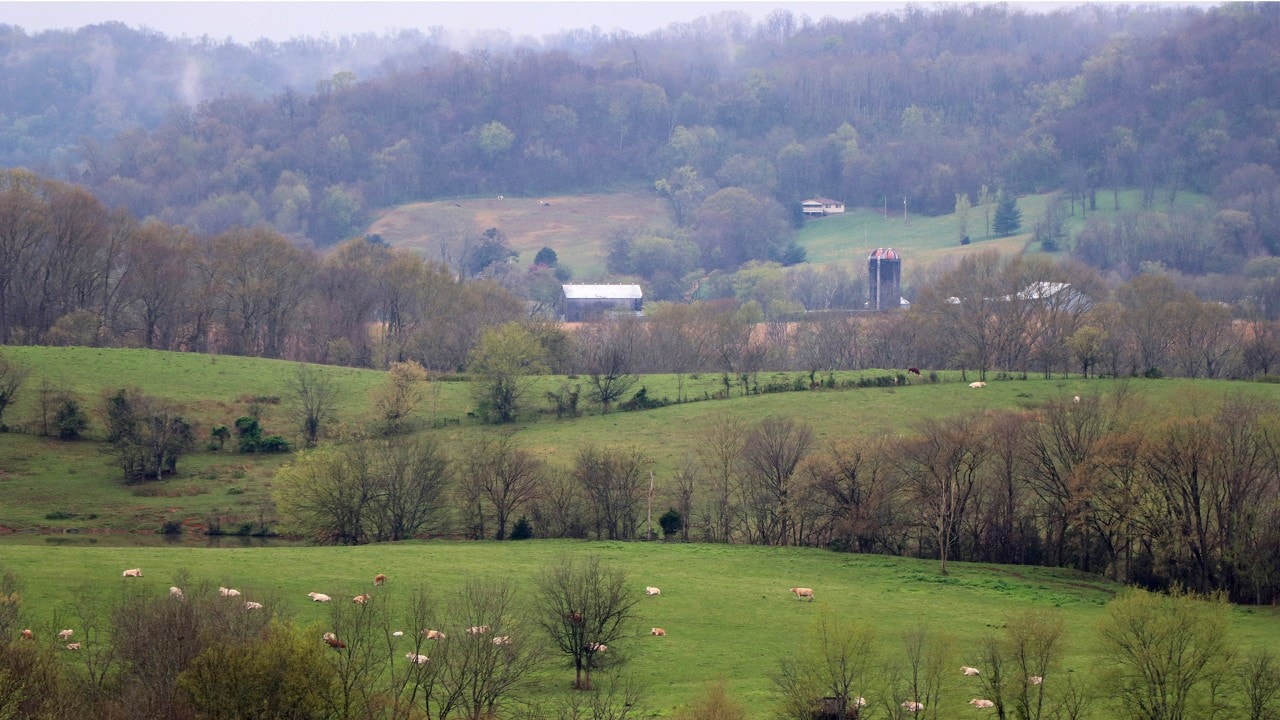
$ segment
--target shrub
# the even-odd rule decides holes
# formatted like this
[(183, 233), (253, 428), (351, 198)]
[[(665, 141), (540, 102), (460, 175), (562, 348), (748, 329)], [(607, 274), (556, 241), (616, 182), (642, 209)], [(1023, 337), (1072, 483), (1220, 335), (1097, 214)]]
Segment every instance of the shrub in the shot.
[(56, 510), (45, 515), (43, 519), (50, 520), (65, 520), (75, 518), (77, 514), (63, 510)]
[(89, 420), (87, 415), (81, 407), (78, 401), (73, 398), (68, 398), (60, 405), (55, 414), (55, 424), (58, 430), (58, 438), (64, 440), (74, 440), (79, 439), (81, 435), (89, 426)]
[(514, 525), (509, 537), (512, 540), (524, 540), (533, 538), (533, 533), (532, 528), (526, 516), (521, 516)]
[(177, 519), (165, 520), (161, 527), (161, 534), (168, 535), (180, 535), (183, 531), (183, 524), (181, 520)]

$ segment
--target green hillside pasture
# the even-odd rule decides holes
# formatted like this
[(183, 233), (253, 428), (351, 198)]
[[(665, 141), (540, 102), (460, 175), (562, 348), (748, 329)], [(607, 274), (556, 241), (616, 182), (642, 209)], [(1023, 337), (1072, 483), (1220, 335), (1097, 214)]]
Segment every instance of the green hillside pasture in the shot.
[[(160, 595), (185, 572), (188, 592), (200, 582), (239, 588), (247, 599), (276, 600), (276, 610), (305, 623), (325, 623), (329, 608), (308, 601), (306, 592), (326, 592), (340, 602), (360, 592), (386, 593), (394, 604), (415, 587), (425, 587), (442, 602), (469, 580), (512, 580), (522, 599), (530, 599), (536, 572), (566, 555), (594, 553), (625, 571), (638, 594), (646, 584), (660, 587), (661, 596), (641, 598), (632, 636), (610, 647), (632, 658), (630, 669), (646, 686), (646, 705), (661, 717), (690, 698), (708, 681), (726, 678), (731, 695), (748, 705), (751, 720), (773, 717), (771, 679), (780, 658), (802, 650), (801, 643), (815, 619), (824, 614), (873, 627), (885, 665), (903, 659), (902, 633), (922, 624), (951, 640), (955, 673), (946, 677), (943, 718), (969, 713), (967, 701), (978, 694), (976, 682), (959, 675), (960, 664), (977, 665), (981, 638), (1003, 626), (1011, 615), (1033, 609), (1051, 610), (1066, 623), (1063, 671), (1078, 673), (1087, 684), (1096, 679), (1095, 623), (1118, 588), (1091, 576), (1039, 568), (953, 563), (951, 575), (939, 576), (934, 562), (803, 549), (659, 543), (585, 543), (564, 540), (497, 543), (432, 542), (346, 548), (262, 548), (234, 549), (6, 547), (4, 566), (22, 581), (25, 621), (45, 636), (56, 628), (75, 627), (74, 605), (79, 597), (113, 598), (124, 583), (139, 583)], [(1236, 609), (1233, 613), (1233, 645), (1241, 651), (1272, 646), (1280, 639), (1274, 608)], [(543, 674), (538, 693), (544, 697), (565, 692), (573, 671), (562, 668)], [(798, 585), (816, 589), (813, 603), (797, 601), (786, 589)], [(859, 691), (874, 702), (885, 693), (877, 682)], [(142, 567), (142, 580), (120, 578), (123, 568)], [(380, 572), (391, 578), (383, 590), (372, 588), (372, 576)], [(647, 635), (654, 625), (667, 629), (666, 638)], [(1094, 718), (1110, 717), (1105, 708), (1095, 708)], [(461, 630), (461, 621), (444, 626), (446, 632)]]
[[(792, 418), (814, 428), (816, 451), (832, 441), (908, 433), (925, 419), (998, 409), (1038, 407), (1050, 398), (1125, 392), (1144, 406), (1140, 416), (1159, 417), (1180, 412), (1209, 412), (1228, 393), (1244, 393), (1280, 402), (1280, 385), (1178, 379), (1117, 381), (1079, 378), (989, 379), (986, 389), (969, 389), (958, 372), (942, 372), (937, 385), (912, 375), (907, 386), (783, 392), (744, 396), (736, 383), (731, 398), (686, 403), (640, 412), (616, 412), (558, 420), (544, 413), (512, 427), (483, 426), (467, 415), (473, 403), (468, 382), (432, 382), (420, 417), (419, 432), (440, 437), (450, 455), (458, 458), (478, 437), (515, 430), (515, 440), (561, 470), (571, 467), (577, 452), (588, 445), (638, 448), (652, 460), (658, 489), (664, 490), (675, 472), (694, 456), (701, 440), (721, 416), (734, 416), (750, 426), (771, 415)], [(99, 441), (64, 442), (13, 432), (0, 437), (0, 527), (22, 531), (5, 542), (42, 541), (48, 534), (73, 543), (156, 543), (156, 533), (166, 521), (180, 521), (185, 529), (184, 543), (201, 543), (211, 522), (220, 522), (224, 533), (258, 532), (260, 520), (269, 522), (273, 474), (290, 456), (239, 455), (232, 447), (211, 453), (203, 441), (180, 464), (177, 477), (127, 486)], [(6, 415), (10, 423), (29, 424), (34, 383), (42, 376), (59, 379), (94, 405), (103, 390), (136, 383), (151, 393), (188, 403), (202, 440), (213, 422), (228, 423), (251, 408), (236, 394), (280, 396), (294, 364), (267, 360), (150, 351), (13, 347), (4, 351), (35, 369), (32, 384), (24, 387), (25, 403)], [(383, 373), (316, 366), (339, 379), (346, 395), (338, 419), (349, 426), (368, 423), (368, 390), (380, 383)], [(287, 402), (261, 405), (265, 426), (297, 443), (296, 419)], [(688, 398), (712, 397), (723, 389), (717, 372), (684, 376), (682, 394)], [(545, 377), (540, 379), (528, 396), (528, 408), (546, 411), (544, 393), (567, 383), (587, 386), (584, 378)], [(677, 376), (659, 375), (639, 379), (651, 398), (677, 397)], [(808, 386), (806, 373), (768, 372), (756, 376), (759, 386)], [(899, 375), (899, 371), (836, 372), (837, 381)]]
[[(1041, 246), (1032, 239), (1035, 225), (1042, 220), (1050, 194), (1019, 196), (1018, 206), (1022, 213), (1022, 232), (1002, 239), (986, 233), (987, 223), (983, 208), (971, 208), (968, 225), (971, 241), (970, 245), (959, 245), (958, 222), (954, 213), (935, 217), (913, 216), (905, 223), (900, 213), (885, 218), (883, 212), (868, 208), (856, 208), (842, 214), (808, 220), (797, 234), (797, 243), (806, 249), (808, 262), (812, 264), (851, 263), (860, 273), (871, 251), (881, 247), (892, 247), (903, 255), (903, 284), (910, 287), (915, 272), (939, 261), (951, 260), (972, 252), (993, 249), (1007, 255), (1020, 253), (1029, 249), (1039, 251)], [(1126, 190), (1118, 193), (1119, 211), (1110, 192), (1098, 192), (1097, 210), (1087, 211), (1077, 202), (1074, 213), (1067, 216), (1064, 229), (1069, 239), (1082, 231), (1089, 217), (1112, 217), (1121, 212), (1133, 212), (1141, 209), (1141, 191)], [(1178, 193), (1172, 206), (1168, 203), (1166, 194), (1161, 194), (1151, 211), (1166, 212), (1172, 207), (1188, 210), (1206, 202), (1205, 196), (1188, 192)], [(1063, 213), (1071, 213), (1071, 203), (1063, 199)], [(1053, 256), (1065, 255), (1065, 248)]]
[(528, 266), (541, 248), (548, 247), (556, 251), (559, 264), (570, 269), (575, 280), (585, 282), (605, 279), (604, 259), (607, 241), (619, 227), (643, 228), (669, 225), (669, 212), (664, 202), (651, 191), (635, 190), (621, 192), (527, 198), (514, 196), (469, 198), (408, 204), (385, 210), (366, 232), (379, 235), (393, 246), (412, 248), (428, 259), (441, 260), (446, 256), (445, 247), (467, 236), (476, 237), (488, 228), (497, 228), (505, 234), (511, 248), (519, 253), (518, 263)]

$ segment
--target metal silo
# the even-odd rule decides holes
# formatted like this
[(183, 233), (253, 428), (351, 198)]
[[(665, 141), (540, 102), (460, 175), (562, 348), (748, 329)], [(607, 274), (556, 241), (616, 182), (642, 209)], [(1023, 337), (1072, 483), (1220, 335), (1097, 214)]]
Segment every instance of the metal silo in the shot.
[(901, 259), (898, 253), (891, 248), (878, 248), (870, 254), (868, 262), (869, 282), (869, 308), (873, 310), (893, 310), (899, 308), (901, 299)]

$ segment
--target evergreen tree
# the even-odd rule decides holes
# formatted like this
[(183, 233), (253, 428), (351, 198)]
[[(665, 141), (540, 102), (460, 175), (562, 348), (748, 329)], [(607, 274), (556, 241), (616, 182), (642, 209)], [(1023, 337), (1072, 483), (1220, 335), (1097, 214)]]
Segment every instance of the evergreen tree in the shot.
[(1015, 197), (1011, 194), (1001, 191), (1000, 197), (993, 221), (993, 230), (996, 235), (1002, 237), (1012, 235), (1021, 228), (1021, 212), (1017, 206)]

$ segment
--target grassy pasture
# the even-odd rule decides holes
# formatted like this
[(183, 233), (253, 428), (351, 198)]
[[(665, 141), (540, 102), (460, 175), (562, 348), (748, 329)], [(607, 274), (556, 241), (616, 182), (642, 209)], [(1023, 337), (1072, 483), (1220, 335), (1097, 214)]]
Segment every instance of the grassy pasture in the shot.
[(378, 235), (394, 246), (413, 248), (429, 259), (441, 259), (444, 245), (464, 236), (474, 236), (494, 226), (506, 234), (511, 248), (519, 253), (518, 262), (528, 266), (542, 246), (556, 251), (559, 262), (573, 271), (575, 281), (602, 281), (605, 277), (604, 262), (606, 242), (617, 227), (646, 227), (668, 224), (668, 212), (662, 200), (651, 191), (638, 189), (607, 193), (533, 197), (497, 196), (413, 203), (385, 210), (366, 231)]
[[(947, 676), (943, 717), (960, 717), (977, 688), (957, 671), (961, 664), (976, 664), (979, 640), (1005, 623), (1009, 615), (1034, 608), (1053, 609), (1067, 627), (1063, 671), (1090, 674), (1095, 666), (1094, 626), (1117, 587), (1090, 576), (1048, 569), (955, 563), (950, 576), (938, 576), (935, 563), (907, 558), (837, 554), (811, 549), (641, 543), (586, 543), (570, 541), (532, 541), (516, 543), (430, 541), (354, 548), (261, 548), (231, 549), (6, 547), (3, 566), (23, 579), (25, 607), (31, 625), (44, 631), (72, 625), (75, 597), (111, 598), (126, 583), (139, 583), (160, 594), (183, 572), (190, 578), (188, 589), (200, 581), (240, 588), (248, 599), (275, 600), (277, 609), (305, 624), (326, 621), (327, 608), (310, 602), (305, 593), (318, 590), (341, 600), (369, 589), (373, 575), (383, 571), (391, 580), (384, 590), (394, 601), (415, 587), (425, 587), (441, 602), (470, 578), (512, 579), (522, 597), (529, 597), (537, 571), (567, 554), (595, 553), (626, 572), (638, 593), (646, 585), (660, 586), (663, 595), (640, 600), (634, 637), (613, 646), (632, 658), (632, 671), (648, 685), (648, 706), (662, 716), (692, 696), (706, 681), (725, 678), (732, 695), (746, 703), (754, 720), (771, 717), (771, 678), (780, 657), (795, 652), (812, 622), (821, 612), (872, 625), (883, 657), (892, 662), (902, 658), (902, 633), (922, 623), (952, 639), (955, 674)], [(1234, 610), (1232, 637), (1241, 651), (1273, 645), (1280, 637), (1274, 608)], [(564, 668), (541, 677), (540, 695), (562, 692), (572, 673)], [(797, 584), (815, 587), (815, 602), (797, 602), (786, 589)], [(122, 569), (137, 566), (145, 570), (142, 580), (120, 578)], [(665, 627), (669, 636), (655, 639), (647, 634), (651, 626)], [(879, 688), (869, 686), (864, 693), (874, 699)]]
[[(40, 534), (55, 534), (77, 544), (153, 541), (162, 523), (178, 519), (187, 530), (185, 541), (203, 544), (203, 533), (212, 519), (220, 518), (225, 532), (234, 533), (269, 512), (272, 475), (290, 456), (245, 456), (230, 447), (215, 453), (204, 447), (210, 426), (250, 413), (256, 397), (281, 399), (258, 404), (267, 433), (281, 433), (295, 443), (300, 440), (286, 385), (295, 364), (280, 361), (139, 350), (76, 348), (10, 347), (5, 354), (34, 370), (18, 401), (4, 416), (11, 425), (29, 423), (35, 408), (35, 389), (44, 378), (78, 393), (92, 411), (104, 391), (132, 385), (183, 404), (197, 426), (198, 448), (179, 464), (180, 475), (162, 482), (125, 486), (99, 441), (65, 442), (18, 433), (0, 434), (0, 527)], [(906, 433), (923, 420), (966, 412), (1037, 407), (1052, 397), (1114, 393), (1123, 385), (1142, 406), (1142, 414), (1152, 417), (1194, 411), (1209, 412), (1226, 393), (1245, 393), (1280, 401), (1280, 385), (1173, 379), (1124, 381), (1066, 378), (991, 379), (984, 390), (969, 389), (958, 372), (944, 372), (935, 385), (913, 375), (908, 386), (783, 392), (746, 396), (736, 383), (729, 398), (678, 404), (648, 411), (589, 414), (568, 421), (543, 414), (514, 426), (515, 440), (560, 468), (569, 468), (577, 451), (589, 444), (639, 448), (651, 457), (659, 490), (696, 450), (704, 432), (726, 414), (752, 425), (773, 414), (811, 424), (819, 443)], [(494, 428), (483, 426), (467, 415), (473, 403), (468, 383), (456, 381), (432, 382), (420, 416), (420, 433), (439, 436), (454, 455)], [(383, 372), (332, 367), (316, 367), (333, 378), (343, 397), (337, 413), (339, 426), (357, 427), (370, 422), (370, 391), (382, 381)], [(724, 389), (718, 373), (683, 376), (659, 375), (640, 378), (652, 398), (707, 398)], [(543, 393), (564, 383), (586, 385), (584, 378), (542, 377), (529, 395), (529, 407), (546, 408)], [(807, 374), (768, 372), (757, 376), (759, 386), (807, 384)], [(836, 374), (838, 381), (895, 374), (897, 370)], [(101, 422), (95, 417), (92, 432), (100, 433)]]
[[(413, 203), (387, 209), (367, 228), (394, 246), (414, 248), (430, 259), (441, 259), (445, 247), (457, 238), (497, 227), (507, 234), (511, 247), (520, 253), (518, 261), (526, 266), (543, 246), (554, 248), (561, 263), (573, 270), (575, 282), (607, 281), (604, 263), (607, 241), (617, 227), (665, 228), (672, 224), (665, 202), (647, 187), (604, 193), (533, 198), (511, 197), (483, 197)], [(1033, 228), (1043, 217), (1049, 194), (1019, 196), (1023, 232), (1002, 238), (987, 233), (987, 214), (994, 216), (994, 207), (971, 209), (968, 222), (970, 245), (959, 245), (956, 215), (927, 216), (910, 214), (905, 222), (900, 207), (890, 207), (887, 217), (881, 208), (851, 207), (846, 213), (806, 221), (796, 234), (796, 242), (806, 250), (810, 265), (852, 264), (859, 272), (872, 249), (891, 246), (904, 254), (904, 285), (911, 286), (914, 273), (938, 261), (949, 261), (969, 253), (992, 249), (1008, 254), (1040, 250), (1033, 238)], [(1140, 190), (1123, 190), (1118, 195), (1118, 208), (1111, 192), (1098, 192), (1096, 209), (1086, 213), (1077, 202), (1074, 214), (1067, 216), (1064, 227), (1069, 238), (1084, 228), (1087, 217), (1108, 217), (1141, 209)], [(1185, 192), (1177, 194), (1172, 207), (1189, 209), (1206, 201), (1203, 195)], [(1153, 211), (1165, 212), (1172, 206), (1163, 193), (1156, 201)], [(1064, 199), (1064, 212), (1071, 212), (1071, 204)]]

